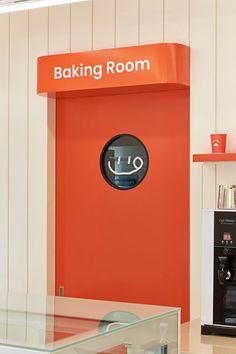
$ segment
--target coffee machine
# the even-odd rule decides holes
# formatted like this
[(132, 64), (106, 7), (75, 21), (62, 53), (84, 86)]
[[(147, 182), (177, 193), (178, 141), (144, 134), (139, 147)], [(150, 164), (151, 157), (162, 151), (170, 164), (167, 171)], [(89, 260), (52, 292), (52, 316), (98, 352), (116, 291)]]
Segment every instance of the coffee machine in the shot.
[(202, 250), (202, 290), (201, 313), (201, 334), (229, 335), (236, 336), (236, 210), (218, 210), (203, 210), (203, 227)]

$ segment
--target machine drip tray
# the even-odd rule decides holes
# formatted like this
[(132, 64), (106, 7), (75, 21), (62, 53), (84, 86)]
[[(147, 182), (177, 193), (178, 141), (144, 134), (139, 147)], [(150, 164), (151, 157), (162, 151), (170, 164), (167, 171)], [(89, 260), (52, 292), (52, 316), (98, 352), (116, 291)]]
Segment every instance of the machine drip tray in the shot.
[(214, 325), (202, 325), (201, 328), (201, 334), (204, 335), (214, 335), (231, 336), (236, 337), (236, 326), (235, 328), (231, 327)]

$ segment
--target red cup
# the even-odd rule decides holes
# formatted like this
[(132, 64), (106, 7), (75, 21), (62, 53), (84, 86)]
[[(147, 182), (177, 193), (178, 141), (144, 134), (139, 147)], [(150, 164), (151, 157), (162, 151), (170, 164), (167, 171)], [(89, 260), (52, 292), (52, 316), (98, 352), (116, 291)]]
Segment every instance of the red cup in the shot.
[(211, 134), (211, 139), (212, 153), (225, 153), (226, 148), (226, 144), (227, 134)]

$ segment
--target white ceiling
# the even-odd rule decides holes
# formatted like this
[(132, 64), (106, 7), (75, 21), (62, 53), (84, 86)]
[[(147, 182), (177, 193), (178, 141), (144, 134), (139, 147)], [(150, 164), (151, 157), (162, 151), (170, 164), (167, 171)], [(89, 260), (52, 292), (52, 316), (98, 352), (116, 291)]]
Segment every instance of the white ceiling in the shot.
[(36, 1), (38, 0), (0, 0), (0, 5), (8, 5), (16, 3), (31, 2)]
[(68, 3), (73, 3), (83, 1), (88, 1), (86, 0), (0, 0), (0, 13), (18, 11), (28, 9), (51, 6), (56, 5)]

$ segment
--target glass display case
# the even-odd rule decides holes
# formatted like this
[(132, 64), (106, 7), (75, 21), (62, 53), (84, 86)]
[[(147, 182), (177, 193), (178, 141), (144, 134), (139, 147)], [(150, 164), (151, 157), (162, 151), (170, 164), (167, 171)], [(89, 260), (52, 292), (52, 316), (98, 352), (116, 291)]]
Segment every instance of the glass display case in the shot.
[(45, 297), (10, 294), (0, 294), (0, 354), (26, 353), (30, 354), (43, 353), (66, 354), (76, 354), (80, 353), (87, 354), (97, 353), (116, 354), (179, 354), (179, 336), (180, 310), (176, 308), (162, 307), (157, 306), (105, 301), (59, 297)]

